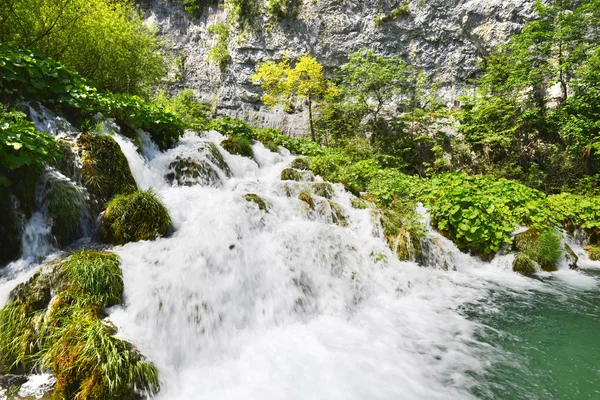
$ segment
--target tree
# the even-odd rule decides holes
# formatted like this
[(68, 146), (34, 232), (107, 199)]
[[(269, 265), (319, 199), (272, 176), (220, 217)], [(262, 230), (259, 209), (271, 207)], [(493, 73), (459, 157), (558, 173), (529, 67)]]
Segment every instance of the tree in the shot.
[(45, 58), (51, 57), (74, 69), (100, 89), (118, 92), (141, 93), (146, 91), (163, 77), (166, 71), (166, 63), (161, 49), (162, 45), (154, 30), (146, 26), (138, 11), (131, 0), (0, 0), (0, 42), (12, 47), (37, 51)]
[(313, 57), (307, 54), (298, 59), (293, 68), (289, 59), (285, 57), (278, 63), (271, 61), (257, 65), (256, 73), (251, 78), (255, 84), (259, 84), (266, 92), (261, 99), (266, 106), (271, 107), (281, 104), (288, 106), (297, 99), (307, 102), (309, 117), (309, 126), (312, 141), (316, 141), (316, 136), (314, 124), (314, 103), (334, 89), (332, 84), (327, 82), (324, 76), (322, 65)]
[(351, 54), (348, 63), (342, 67), (342, 81), (341, 85), (347, 98), (356, 103), (365, 115), (369, 117), (373, 128), (372, 137), (373, 142), (377, 135), (383, 128), (384, 123), (383, 112), (392, 111), (393, 105), (405, 102), (409, 97), (412, 87), (411, 82), (412, 70), (400, 56), (393, 56), (387, 57), (377, 54), (372, 50), (364, 50)]

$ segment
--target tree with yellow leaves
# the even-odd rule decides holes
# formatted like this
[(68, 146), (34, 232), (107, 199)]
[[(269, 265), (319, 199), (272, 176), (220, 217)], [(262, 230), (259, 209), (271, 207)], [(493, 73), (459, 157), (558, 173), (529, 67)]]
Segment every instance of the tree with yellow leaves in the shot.
[(261, 99), (266, 106), (271, 107), (281, 103), (288, 104), (295, 99), (306, 100), (308, 106), (310, 131), (312, 140), (316, 140), (313, 111), (314, 103), (331, 91), (335, 91), (335, 86), (324, 79), (323, 66), (313, 57), (307, 54), (298, 59), (293, 68), (290, 61), (286, 56), (278, 63), (271, 61), (259, 64), (251, 78), (255, 84), (260, 84), (265, 92)]

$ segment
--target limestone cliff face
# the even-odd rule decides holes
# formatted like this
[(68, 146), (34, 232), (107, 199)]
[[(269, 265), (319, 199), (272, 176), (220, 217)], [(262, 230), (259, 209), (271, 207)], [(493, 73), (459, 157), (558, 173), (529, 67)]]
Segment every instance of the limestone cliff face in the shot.
[[(251, 83), (250, 78), (257, 63), (269, 59), (280, 59), (285, 52), (292, 58), (311, 52), (324, 65), (329, 73), (346, 62), (348, 54), (364, 47), (386, 54), (401, 54), (412, 64), (421, 68), (440, 85), (440, 96), (449, 103), (468, 88), (468, 80), (477, 76), (477, 63), (496, 45), (505, 41), (511, 34), (519, 31), (525, 21), (534, 15), (533, 0), (413, 0), (406, 2), (409, 12), (392, 18), (392, 11), (405, 2), (389, 0), (303, 0), (298, 17), (270, 26), (266, 17), (261, 17), (258, 23), (263, 29), (240, 31), (232, 28), (229, 46), (230, 60), (225, 73), (208, 60), (207, 52), (217, 40), (207, 31), (211, 24), (227, 21), (227, 14), (223, 7), (212, 6), (206, 7), (201, 17), (196, 19), (188, 15), (177, 0), (152, 0), (146, 15), (147, 21), (156, 25), (173, 50), (182, 57), (174, 89), (181, 87), (192, 87), (199, 97), (216, 105), (219, 114), (225, 114), (251, 121), (254, 125), (277, 127), (292, 135), (306, 132), (306, 113), (286, 114), (279, 109), (269, 110), (263, 107), (260, 101), (260, 90)], [(383, 23), (376, 23), (377, 18), (385, 15), (390, 17)]]

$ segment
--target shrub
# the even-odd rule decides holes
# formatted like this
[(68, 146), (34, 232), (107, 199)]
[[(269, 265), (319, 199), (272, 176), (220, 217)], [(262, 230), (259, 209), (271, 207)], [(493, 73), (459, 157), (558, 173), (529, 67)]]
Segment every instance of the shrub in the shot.
[(219, 144), (227, 151), (232, 154), (239, 155), (249, 158), (253, 158), (254, 156), (250, 140), (245, 137), (241, 136), (232, 136), (225, 140)]
[(259, 141), (268, 147), (275, 145), (284, 147), (292, 153), (307, 156), (313, 156), (322, 155), (328, 152), (335, 151), (323, 147), (317, 143), (305, 138), (295, 138), (282, 134), (279, 130), (271, 128), (266, 128), (264, 129), (256, 129), (254, 132), (254, 139)]
[(102, 230), (102, 234), (105, 240), (119, 245), (142, 240), (152, 240), (165, 235), (172, 229), (172, 223), (168, 211), (156, 195), (152, 190), (142, 191), (139, 190), (128, 195), (117, 195), (108, 203), (107, 208), (101, 218)]
[(552, 195), (548, 197), (549, 205), (552, 210), (557, 214), (558, 220), (567, 231), (572, 232), (580, 227), (591, 233), (600, 231), (600, 197), (594, 196), (585, 196), (568, 193), (562, 193), (557, 195)]
[(471, 250), (477, 254), (488, 257), (499, 250), (503, 243), (512, 243), (511, 234), (519, 224), (524, 224), (539, 228), (553, 226), (553, 215), (548, 207), (546, 196), (542, 193), (514, 181), (482, 176), (470, 176), (459, 173), (440, 174), (426, 182), (421, 192), (426, 204), (431, 207), (432, 224), (455, 241), (459, 248)]
[(228, 48), (230, 38), (229, 25), (222, 23), (215, 23), (208, 28), (208, 32), (214, 37), (216, 37), (216, 42), (207, 52), (209, 59), (220, 67), (221, 72), (225, 72), (228, 62), (229, 64), (230, 54)]
[(532, 260), (538, 263), (544, 271), (556, 271), (556, 263), (560, 258), (563, 252), (562, 238), (559, 232), (554, 229), (547, 229), (540, 231), (537, 229), (530, 229), (515, 236), (514, 243), (517, 250), (527, 255)]
[(225, 136), (232, 137), (243, 137), (250, 140), (254, 138), (254, 133), (252, 127), (246, 123), (238, 119), (227, 116), (223, 116), (212, 120), (209, 125), (209, 128), (216, 131)]
[(185, 89), (178, 92), (174, 97), (170, 97), (166, 92), (160, 90), (154, 100), (155, 104), (163, 107), (166, 111), (174, 114), (181, 118), (185, 127), (197, 131), (208, 130), (210, 105), (204, 102), (197, 101), (193, 89)]

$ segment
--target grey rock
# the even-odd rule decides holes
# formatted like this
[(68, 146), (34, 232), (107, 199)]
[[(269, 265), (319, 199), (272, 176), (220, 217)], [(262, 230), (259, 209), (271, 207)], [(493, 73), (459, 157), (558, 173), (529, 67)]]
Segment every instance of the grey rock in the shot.
[(264, 15), (257, 23), (263, 27), (257, 31), (248, 30), (241, 32), (237, 29), (232, 32), (229, 48), (231, 59), (225, 73), (208, 60), (207, 52), (215, 42), (207, 30), (211, 24), (225, 21), (227, 16), (223, 8), (213, 5), (206, 7), (200, 19), (190, 17), (177, 2), (165, 0), (151, 0), (146, 13), (147, 23), (153, 23), (167, 40), (173, 52), (185, 58), (184, 79), (170, 85), (173, 92), (183, 87), (193, 88), (198, 97), (215, 105), (219, 115), (228, 115), (246, 120), (259, 127), (276, 127), (293, 136), (307, 133), (307, 110), (301, 105), (297, 105), (295, 114), (285, 114), (281, 108), (266, 109), (260, 101), (260, 90), (252, 84), (250, 78), (257, 63), (270, 59), (279, 60), (286, 52), (292, 59), (309, 52), (324, 64), (327, 74), (331, 76), (335, 70), (346, 62), (348, 54), (363, 48), (372, 48), (384, 54), (399, 54), (412, 64), (422, 69), (440, 85), (440, 97), (449, 105), (453, 105), (458, 96), (472, 90), (467, 82), (478, 75), (478, 63), (497, 45), (506, 41), (510, 35), (520, 30), (526, 21), (534, 16), (533, 0), (409, 0), (410, 15), (398, 17), (379, 26), (375, 25), (375, 17), (380, 14), (391, 15), (393, 2), (382, 0), (304, 0), (298, 18), (289, 19), (270, 27)]

